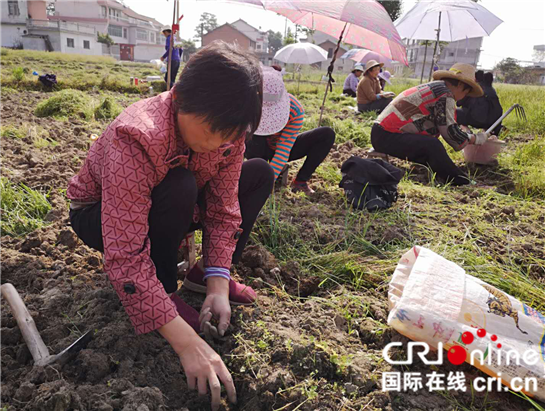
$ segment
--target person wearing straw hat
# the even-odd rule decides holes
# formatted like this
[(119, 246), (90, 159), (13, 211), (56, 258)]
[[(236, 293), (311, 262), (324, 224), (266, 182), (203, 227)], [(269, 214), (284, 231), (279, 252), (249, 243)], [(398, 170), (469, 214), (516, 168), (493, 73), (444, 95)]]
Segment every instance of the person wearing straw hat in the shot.
[[(172, 52), (171, 61), (170, 83), (171, 89), (176, 81), (176, 77), (180, 66), (181, 57), (184, 49), (178, 48), (173, 48)], [(162, 29), (162, 34), (166, 37), (165, 52), (160, 59), (162, 61), (168, 60), (172, 31), (170, 26), (164, 26)], [(168, 69), (164, 78), (167, 83)]]
[(391, 85), (392, 84), (390, 78), (394, 77), (389, 71), (385, 70), (384, 71), (380, 71), (380, 72), (378, 75), (379, 80), (381, 89), (383, 92), (385, 89), (386, 82), (387, 83)]
[(357, 97), (357, 90), (359, 79), (364, 71), (364, 66), (360, 63), (356, 63), (351, 73), (346, 77), (343, 88), (343, 94), (347, 95), (351, 97)]
[(467, 96), (476, 97), (483, 95), (483, 91), (475, 79), (475, 69), (470, 64), (456, 63), (448, 70), (438, 70), (433, 75), (434, 81), (407, 89), (395, 98), (392, 102), (377, 118), (371, 132), (371, 141), (375, 150), (401, 159), (405, 159), (428, 166), (441, 180), (457, 185), (469, 184), (470, 180), (464, 172), (455, 165), (448, 155), (444, 146), (438, 138), (440, 134), (445, 141), (457, 151), (469, 144), (483, 144), (487, 139), (486, 133), (470, 134), (464, 132), (456, 122), (456, 102)]
[(299, 134), (303, 124), (304, 116), (304, 110), (299, 101), (292, 95), (287, 92), (281, 74), (276, 67), (263, 67), (263, 104), (261, 121), (251, 140), (246, 142), (246, 150), (245, 155), (247, 159), (260, 158), (269, 161), (276, 179), (287, 172), (287, 163), (306, 157), (305, 161), (291, 185), (293, 192), (301, 191), (308, 195), (315, 192), (307, 183), (316, 169), (327, 156), (335, 141), (335, 132), (329, 127), (321, 127)]
[(360, 80), (357, 89), (357, 103), (359, 112), (375, 111), (380, 114), (392, 100), (392, 97), (396, 95), (391, 92), (382, 92), (378, 78), (380, 70), (384, 65), (383, 63), (379, 63), (375, 60), (369, 60), (366, 64), (362, 80)]

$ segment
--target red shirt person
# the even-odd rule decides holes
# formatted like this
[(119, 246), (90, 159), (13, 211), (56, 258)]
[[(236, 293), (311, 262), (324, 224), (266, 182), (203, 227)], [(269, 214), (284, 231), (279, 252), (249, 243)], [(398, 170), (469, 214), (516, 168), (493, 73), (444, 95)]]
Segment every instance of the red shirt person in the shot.
[(256, 217), (272, 189), (274, 174), (266, 161), (243, 162), (245, 140), (258, 126), (261, 115), (262, 93), (262, 77), (258, 59), (235, 47), (219, 42), (203, 48), (189, 60), (173, 90), (133, 104), (109, 125), (101, 137), (94, 143), (80, 172), (70, 180), (67, 195), (72, 200), (70, 217), (73, 229), (88, 246), (104, 252), (105, 270), (138, 334), (158, 330), (168, 341), (179, 356), (190, 387), (205, 395), (209, 383), (211, 388), (213, 409), (220, 405), (220, 387), (218, 377), (224, 384), (231, 401), (237, 401), (232, 379), (221, 359), (197, 334), (203, 327), (199, 314), (177, 296), (177, 250), (185, 234), (199, 227), (203, 229), (203, 279), (207, 296), (201, 314), (208, 322), (213, 314), (218, 318), (220, 335), (228, 328), (231, 314), (229, 300), (232, 287), (229, 270), (235, 255), (240, 255)]

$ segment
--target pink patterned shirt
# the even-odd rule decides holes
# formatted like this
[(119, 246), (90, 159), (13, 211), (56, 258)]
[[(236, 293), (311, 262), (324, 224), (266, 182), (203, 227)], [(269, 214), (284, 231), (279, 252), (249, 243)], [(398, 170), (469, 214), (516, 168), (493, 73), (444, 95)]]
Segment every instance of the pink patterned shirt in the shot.
[[(102, 201), (102, 230), (105, 254), (105, 269), (138, 334), (152, 331), (168, 323), (178, 315), (176, 309), (156, 275), (155, 267), (150, 256), (150, 241), (148, 237), (148, 217), (151, 206), (151, 192), (164, 178), (171, 168), (182, 167), (190, 169), (196, 180), (199, 191), (205, 190), (206, 212), (195, 208), (194, 221), (201, 221), (203, 225), (203, 255), (205, 267), (216, 267), (229, 268), (240, 229), (241, 217), (238, 199), (238, 186), (245, 147), (244, 138), (222, 146), (216, 151), (205, 153), (190, 152), (176, 132), (175, 114), (172, 105), (172, 92), (166, 92), (154, 97), (140, 101), (127, 108), (107, 128), (100, 138), (92, 145), (85, 162), (78, 174), (70, 180), (67, 192), (68, 199), (84, 202)], [(123, 290), (126, 284), (133, 284), (137, 291), (129, 294)]]

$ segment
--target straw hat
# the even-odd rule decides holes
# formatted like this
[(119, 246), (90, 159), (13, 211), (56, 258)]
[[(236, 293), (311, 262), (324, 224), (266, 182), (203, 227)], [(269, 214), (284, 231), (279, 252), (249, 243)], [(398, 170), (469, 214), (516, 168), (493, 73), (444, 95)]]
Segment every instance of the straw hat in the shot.
[(354, 67), (352, 71), (353, 72), (357, 70), (364, 72), (363, 71), (365, 70), (362, 64), (360, 63), (356, 63), (354, 66)]
[(468, 94), (468, 96), (473, 97), (479, 97), (484, 94), (482, 89), (476, 81), (475, 78), (475, 68), (468, 64), (460, 63), (456, 63), (448, 70), (439, 70), (433, 73), (433, 80), (440, 80), (448, 78), (460, 81), (470, 86), (471, 86), (472, 90)]
[(263, 100), (262, 115), (260, 123), (254, 134), (264, 136), (275, 134), (283, 129), (286, 125), (289, 119), (290, 109), (290, 99), (282, 78), (282, 73), (270, 67), (263, 66)]
[(391, 84), (390, 78), (393, 77), (395, 77), (388, 71), (386, 70), (378, 74), (379, 77), (384, 80), (389, 84)]
[(172, 31), (171, 27), (168, 24), (167, 26), (163, 26), (161, 30), (161, 32), (170, 31)]
[(383, 67), (384, 65), (384, 63), (380, 63), (375, 60), (370, 60), (366, 63), (365, 68), (364, 75), (366, 74), (368, 70), (377, 66)]

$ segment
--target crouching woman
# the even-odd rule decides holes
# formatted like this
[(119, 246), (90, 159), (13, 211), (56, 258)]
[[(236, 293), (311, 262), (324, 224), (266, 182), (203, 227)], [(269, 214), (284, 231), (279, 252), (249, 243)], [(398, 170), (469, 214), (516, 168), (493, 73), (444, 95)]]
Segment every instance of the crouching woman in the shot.
[(229, 271), (233, 258), (240, 255), (259, 211), (272, 190), (274, 175), (269, 165), (263, 160), (243, 162), (245, 138), (254, 132), (261, 118), (262, 96), (262, 75), (258, 59), (239, 49), (221, 42), (203, 48), (189, 60), (173, 90), (133, 104), (111, 123), (91, 148), (82, 169), (70, 181), (67, 193), (71, 201), (70, 219), (73, 229), (85, 244), (104, 253), (105, 270), (138, 335), (156, 330), (168, 341), (179, 357), (190, 387), (205, 395), (210, 384), (213, 409), (220, 405), (220, 380), (225, 386), (229, 399), (235, 403), (236, 395), (231, 376), (220, 357), (197, 334), (201, 327), (198, 313), (173, 293), (177, 290), (177, 251), (184, 236), (198, 224), (202, 226), (204, 273), (207, 294), (201, 314), (218, 318), (220, 335), (224, 333), (230, 322), (230, 290), (239, 291), (230, 278)]

